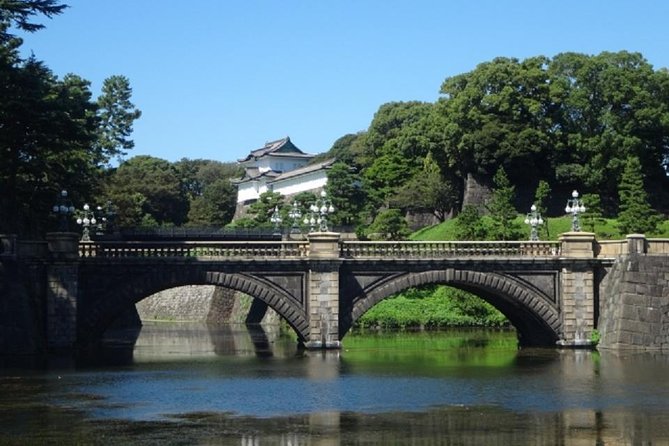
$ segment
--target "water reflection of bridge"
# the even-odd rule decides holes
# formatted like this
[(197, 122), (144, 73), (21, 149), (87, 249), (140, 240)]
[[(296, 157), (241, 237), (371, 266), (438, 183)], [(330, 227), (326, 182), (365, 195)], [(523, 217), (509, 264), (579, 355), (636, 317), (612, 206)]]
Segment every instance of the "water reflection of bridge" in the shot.
[[(279, 326), (271, 326), (234, 324), (208, 325), (204, 323), (145, 323), (136, 340), (132, 345), (134, 359), (143, 362), (151, 361), (153, 357), (160, 360), (167, 358), (178, 360), (186, 358), (194, 359), (215, 356), (240, 356), (272, 357), (275, 353), (280, 355), (289, 354), (284, 351), (285, 344), (277, 341), (279, 334)], [(105, 335), (105, 342), (110, 343), (114, 342), (115, 333), (122, 335), (124, 330), (119, 331), (108, 331)], [(293, 345), (291, 353), (295, 354)]]

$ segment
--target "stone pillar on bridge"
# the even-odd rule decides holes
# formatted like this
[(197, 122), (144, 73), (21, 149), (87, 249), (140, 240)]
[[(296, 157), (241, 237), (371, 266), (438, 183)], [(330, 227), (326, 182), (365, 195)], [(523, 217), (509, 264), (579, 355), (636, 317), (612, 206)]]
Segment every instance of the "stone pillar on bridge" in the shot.
[(69, 349), (74, 347), (76, 341), (77, 321), (78, 275), (79, 257), (78, 252), (79, 234), (75, 233), (64, 232), (62, 233), (47, 233), (46, 238), (48, 245), (50, 259), (47, 269), (47, 345), (49, 349)]
[(341, 347), (339, 336), (339, 270), (341, 263), (339, 249), (340, 234), (327, 232), (309, 233), (309, 277), (307, 283), (307, 305), (310, 330), (308, 338), (304, 346), (309, 349), (336, 349)]
[(563, 267), (561, 273), (561, 284), (560, 303), (562, 319), (562, 335), (557, 345), (568, 347), (584, 347), (592, 345), (591, 335), (595, 327), (595, 305), (596, 301), (595, 286), (595, 273), (593, 264), (586, 259), (594, 259), (594, 250), (595, 234), (586, 232), (570, 232), (560, 235), (561, 249), (561, 257), (575, 260)]

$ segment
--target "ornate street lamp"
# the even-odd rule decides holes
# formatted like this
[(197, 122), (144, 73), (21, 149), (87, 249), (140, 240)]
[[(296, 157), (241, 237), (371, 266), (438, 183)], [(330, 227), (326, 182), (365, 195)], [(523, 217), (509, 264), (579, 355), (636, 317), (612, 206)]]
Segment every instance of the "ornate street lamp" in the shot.
[(109, 233), (113, 233), (116, 229), (116, 221), (117, 213), (113, 204), (109, 199), (106, 204), (105, 215), (103, 218), (104, 224), (104, 228), (105, 232)]
[(580, 232), (581, 230), (579, 219), (579, 214), (584, 213), (586, 209), (582, 200), (579, 199), (579, 194), (575, 189), (572, 193), (572, 198), (568, 200), (564, 211), (568, 214), (572, 214), (572, 228), (571, 228), (573, 232)]
[(52, 210), (60, 219), (59, 230), (65, 232), (69, 230), (68, 216), (74, 214), (75, 210), (71, 203), (68, 199), (68, 193), (66, 190), (62, 190), (59, 195), (57, 202), (53, 207)]
[(271, 223), (273, 223), (274, 227), (274, 235), (281, 234), (281, 230), (280, 226), (283, 220), (282, 219), (279, 211), (278, 206), (275, 206), (270, 218)]
[(537, 227), (543, 225), (544, 221), (541, 215), (538, 211), (536, 205), (533, 204), (531, 207), (531, 210), (526, 216), (524, 223), (530, 225), (531, 229), (530, 236), (530, 241), (538, 241), (539, 239), (538, 234)]
[(322, 232), (328, 232), (328, 224), (327, 219), (328, 215), (334, 213), (335, 209), (331, 202), (327, 197), (326, 191), (322, 190), (320, 196), (315, 203), (310, 206), (311, 215), (310, 222), (312, 232), (316, 223), (319, 225), (319, 230)]
[(315, 231), (316, 223), (316, 219), (315, 215), (312, 210), (313, 206), (313, 204), (310, 208), (310, 214), (304, 217), (303, 223), (304, 225), (309, 227), (309, 232), (313, 232)]
[(299, 208), (299, 202), (295, 201), (292, 206), (288, 214), (289, 218), (292, 220), (291, 233), (295, 234), (300, 232), (299, 224), (298, 223), (302, 215), (302, 214)]
[(94, 213), (90, 210), (90, 206), (88, 204), (84, 204), (83, 209), (83, 218), (81, 217), (77, 218), (76, 223), (83, 226), (83, 232), (81, 240), (83, 242), (87, 242), (91, 241), (90, 237), (89, 226), (93, 225), (94, 227), (97, 223)]

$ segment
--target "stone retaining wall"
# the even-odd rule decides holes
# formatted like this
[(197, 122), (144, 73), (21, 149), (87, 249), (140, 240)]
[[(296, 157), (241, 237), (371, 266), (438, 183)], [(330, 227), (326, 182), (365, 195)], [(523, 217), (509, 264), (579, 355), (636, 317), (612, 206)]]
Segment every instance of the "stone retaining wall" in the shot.
[(21, 269), (14, 261), (0, 262), (0, 355), (33, 354), (45, 351), (46, 347), (43, 327), (44, 323), (44, 309), (39, 296), (44, 294), (43, 282), (38, 279), (45, 274), (39, 266), (33, 266)]
[(638, 254), (631, 254), (626, 256), (619, 257), (602, 282), (600, 288), (600, 306), (599, 329), (601, 336), (599, 348), (610, 349), (658, 349), (669, 350), (669, 257)]
[[(244, 323), (251, 306), (252, 298), (244, 294), (225, 288), (209, 285), (204, 286), (185, 286), (165, 290), (148, 297), (137, 303), (136, 308), (141, 320), (204, 322), (216, 324), (225, 323)], [(265, 324), (278, 324), (280, 317), (269, 307), (267, 313), (261, 322)]]

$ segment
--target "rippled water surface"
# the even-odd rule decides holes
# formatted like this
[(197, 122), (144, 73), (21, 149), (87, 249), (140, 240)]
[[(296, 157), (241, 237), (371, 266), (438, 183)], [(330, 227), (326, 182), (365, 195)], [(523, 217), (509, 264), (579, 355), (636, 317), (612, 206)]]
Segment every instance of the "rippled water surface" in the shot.
[(513, 332), (455, 331), (429, 333), (348, 335), (340, 352), (298, 352), (294, 341), (263, 330), (248, 331), (245, 327), (208, 328), (201, 325), (145, 324), (134, 344), (118, 337), (90, 358), (3, 359), (0, 365), (0, 444), (236, 444), (247, 445), (422, 444), (549, 444), (669, 444), (669, 356), (660, 354), (624, 354), (583, 350), (517, 349)]

